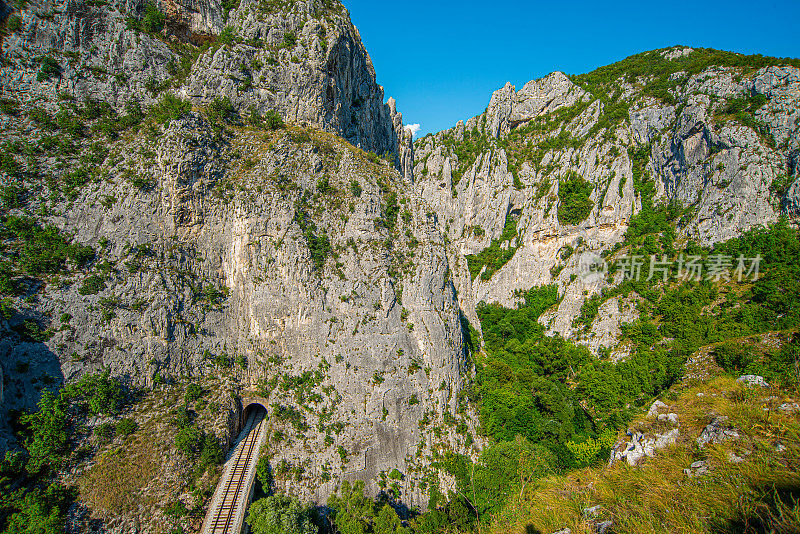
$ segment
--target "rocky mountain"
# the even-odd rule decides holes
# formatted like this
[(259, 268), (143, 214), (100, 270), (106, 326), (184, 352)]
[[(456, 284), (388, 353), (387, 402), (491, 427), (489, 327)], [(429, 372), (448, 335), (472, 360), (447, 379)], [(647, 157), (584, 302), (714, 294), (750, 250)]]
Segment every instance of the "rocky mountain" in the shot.
[[(514, 305), (516, 291), (556, 283), (563, 298), (557, 310), (543, 317), (550, 332), (577, 338), (596, 351), (602, 346), (615, 350), (620, 323), (633, 321), (632, 304), (611, 300), (593, 323), (580, 328), (572, 327), (586, 299), (620, 283), (620, 277), (581, 276), (596, 259), (622, 245), (633, 218), (651, 213), (653, 206), (672, 205), (677, 239), (709, 246), (785, 216), (797, 222), (798, 180), (800, 71), (795, 60), (764, 61), (734, 54), (677, 47), (642, 54), (586, 75), (569, 77), (558, 72), (528, 83), (518, 91), (509, 84), (494, 93), (485, 112), (453, 128), (416, 141), (414, 174), (417, 190), (439, 213), (452, 246), (454, 281), (464, 309), (473, 324), (479, 323), (471, 311), (481, 301)], [(570, 199), (575, 184), (584, 184), (588, 194)], [(568, 209), (581, 200), (586, 208)]]
[[(6, 382), (4, 409), (34, 409), (40, 387), (106, 368), (131, 384), (149, 387), (178, 378), (223, 373), (232, 376), (232, 391), (257, 390), (276, 406), (292, 406), (298, 436), (281, 447), (275, 458), (316, 466), (312, 474), (296, 486), (310, 498), (324, 499), (341, 475), (376, 480), (380, 472), (424, 462), (420, 423), (455, 411), (468, 368), (459, 309), (437, 220), (410, 184), (410, 140), (392, 101), (385, 105), (368, 56), (343, 7), (336, 2), (242, 2), (228, 12), (216, 3), (147, 5), (72, 2), (20, 9), (7, 19), (3, 50), (5, 216), (59, 233), (59, 240), (88, 248), (90, 259), (58, 257), (48, 270), (25, 264), (25, 253), (18, 256), (12, 224), (6, 219), (5, 271), (14, 295), (3, 323), (2, 362)], [(328, 483), (320, 480), (322, 465), (332, 465), (339, 476)], [(465, 438), (451, 433), (442, 440), (457, 447)], [(20, 151), (30, 157), (20, 162), (12, 154)], [(4, 417), (5, 443), (11, 437)]]
[[(0, 334), (0, 449), (16, 449), (21, 410), (33, 412), (43, 392), (105, 370), (145, 398), (131, 411), (141, 427), (136, 454), (123, 458), (84, 432), (70, 445), (87, 454), (63, 476), (81, 489), (81, 505), (69, 512), (77, 530), (154, 531), (170, 518), (164, 503), (195, 498), (202, 510), (214, 475), (191, 478), (192, 467), (176, 460), (157, 469), (158, 458), (176, 456), (168, 415), (188, 385), (202, 384), (212, 397), (193, 407), (202, 426), (226, 447), (237, 432), (241, 397), (256, 396), (270, 406), (270, 462), (280, 489), (322, 504), (343, 480), (364, 480), (371, 495), (384, 491), (391, 472), (408, 508), (425, 509), (433, 486), (445, 493), (456, 483), (441, 461), (455, 453), (476, 459), (486, 442), (472, 396), (481, 325), (476, 312), (479, 302), (516, 306), (521, 291), (556, 283), (559, 299), (541, 318), (549, 334), (576, 340), (600, 354), (623, 360), (631, 349), (619, 340), (622, 325), (638, 317), (635, 295), (607, 297), (593, 317), (580, 322), (587, 301), (622, 282), (622, 274), (596, 275), (587, 268), (620, 249), (633, 230), (658, 219), (674, 228), (673, 240), (710, 245), (785, 216), (796, 222), (800, 209), (798, 159), (799, 62), (677, 47), (642, 54), (582, 76), (553, 73), (517, 90), (509, 84), (493, 94), (485, 113), (412, 143), (392, 98), (386, 103), (365, 48), (343, 5), (334, 0), (157, 1), (55, 0), (49, 3), (0, 4), (2, 23), (1, 103)], [(121, 504), (97, 490), (112, 465), (150, 465), (152, 476), (130, 481), (133, 500)], [(105, 423), (97, 416), (84, 424), (90, 429)]]

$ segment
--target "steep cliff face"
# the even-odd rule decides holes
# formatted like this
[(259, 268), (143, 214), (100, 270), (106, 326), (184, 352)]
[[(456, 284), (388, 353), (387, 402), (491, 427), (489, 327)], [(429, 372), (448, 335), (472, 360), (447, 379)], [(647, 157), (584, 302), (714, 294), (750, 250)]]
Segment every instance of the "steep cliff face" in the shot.
[[(335, 132), (357, 146), (376, 153), (400, 156), (402, 146), (407, 146), (401, 120), (393, 104), (384, 104), (383, 89), (376, 84), (373, 65), (344, 7), (338, 2), (315, 0), (280, 2), (239, 1), (229, 12), (217, 1), (180, 2), (166, 1), (150, 4), (136, 1), (94, 2), (64, 1), (30, 6), (15, 13), (19, 28), (3, 38), (2, 55), (3, 94), (24, 101), (44, 100), (56, 103), (59, 94), (67, 93), (79, 100), (90, 97), (108, 102), (121, 111), (127, 103), (153, 104), (163, 89), (169, 89), (199, 105), (227, 96), (238, 109), (276, 110), (287, 120)], [(56, 59), (58, 73), (43, 83), (37, 80), (45, 57)]]
[[(544, 316), (551, 332), (577, 337), (594, 349), (614, 346), (620, 323), (636, 318), (633, 312), (604, 314), (584, 332), (572, 325), (585, 299), (620, 280), (586, 275), (585, 268), (622, 242), (632, 217), (653, 205), (680, 206), (680, 217), (675, 220), (679, 240), (695, 240), (704, 246), (736, 236), (753, 227), (776, 221), (782, 215), (797, 221), (798, 102), (800, 98), (800, 70), (788, 61), (762, 60), (685, 48), (674, 48), (643, 54), (583, 76), (568, 77), (559, 72), (528, 83), (519, 91), (509, 84), (494, 93), (485, 112), (453, 128), (416, 141), (414, 174), (419, 191), (445, 219), (453, 249), (454, 280), (465, 310), (477, 326), (472, 310), (479, 301), (515, 304), (514, 291), (556, 282), (563, 297), (560, 306)], [(584, 182), (588, 191), (582, 209), (571, 196)], [(497, 246), (499, 261), (483, 261), (480, 252)]]
[[(133, 385), (149, 388), (179, 379), (217, 376), (233, 394), (256, 394), (268, 400), (273, 436), (269, 453), (274, 463), (297, 466), (276, 482), (304, 498), (322, 501), (344, 478), (365, 480), (374, 494), (381, 474), (398, 468), (404, 475), (403, 498), (409, 505), (424, 506), (427, 498), (418, 485), (431, 461), (430, 451), (442, 445), (462, 451), (476, 424), (457, 434), (445, 415), (463, 411), (458, 397), (470, 373), (459, 307), (438, 218), (411, 184), (412, 148), (393, 100), (384, 103), (370, 60), (342, 5), (334, 2), (242, 2), (226, 14), (218, 3), (159, 3), (157, 13), (151, 5), (70, 2), (14, 11), (15, 21), (3, 40), (2, 138), (11, 155), (3, 159), (3, 276), (7, 275), (0, 350), (6, 380), (4, 411), (34, 408), (41, 390), (104, 368)], [(18, 224), (44, 229), (50, 224), (57, 243), (84, 252), (80, 259), (61, 257), (44, 271), (24, 262)], [(152, 506), (133, 513), (103, 512), (120, 532), (155, 521)], [(444, 426), (435, 439), (423, 439), (428, 424)], [(4, 416), (2, 434), (6, 446), (14, 444)]]

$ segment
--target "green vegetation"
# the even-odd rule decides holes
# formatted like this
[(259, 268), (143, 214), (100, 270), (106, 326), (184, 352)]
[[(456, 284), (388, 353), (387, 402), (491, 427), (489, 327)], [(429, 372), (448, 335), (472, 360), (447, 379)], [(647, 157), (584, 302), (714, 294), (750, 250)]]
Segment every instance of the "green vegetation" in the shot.
[(381, 224), (391, 233), (395, 232), (398, 215), (400, 211), (400, 207), (398, 203), (397, 193), (394, 191), (390, 191), (384, 194), (384, 202), (382, 209)]
[(124, 400), (124, 391), (119, 383), (106, 372), (98, 375), (87, 375), (77, 382), (63, 387), (56, 395), (47, 390), (42, 393), (37, 412), (20, 417), (21, 424), (28, 429), (28, 437), (23, 444), (27, 454), (26, 469), (28, 473), (35, 475), (44, 475), (51, 471), (56, 472), (64, 462), (69, 436), (72, 429), (68, 423), (68, 418), (82, 413), (115, 415), (122, 409)]
[(173, 120), (177, 120), (187, 113), (191, 111), (192, 107), (190, 102), (179, 98), (169, 93), (165, 93), (161, 100), (150, 109), (150, 113), (157, 122), (164, 124), (168, 124)]
[(353, 179), (350, 183), (350, 190), (353, 195), (353, 196), (357, 198), (361, 196), (363, 190), (358, 180)]
[(268, 456), (262, 456), (257, 463), (256, 470), (257, 478), (264, 492), (269, 493), (273, 486), (273, 476)]
[(489, 140), (487, 136), (481, 133), (476, 129), (472, 131), (465, 131), (463, 140), (458, 143), (455, 139), (454, 134), (450, 134), (442, 139), (442, 144), (453, 151), (458, 159), (458, 165), (451, 169), (453, 188), (457, 185), (464, 173), (473, 165), (480, 154), (484, 153), (490, 149)]
[(594, 186), (573, 172), (564, 179), (559, 181), (559, 187), (558, 194), (560, 202), (558, 210), (558, 218), (560, 223), (573, 225), (578, 224), (587, 218), (595, 204), (589, 198)]
[(184, 406), (174, 410), (174, 423), (179, 429), (175, 439), (175, 445), (178, 451), (195, 464), (193, 479), (199, 478), (209, 468), (220, 464), (223, 459), (223, 453), (218, 440), (214, 435), (205, 433), (198, 427), (191, 414)]
[(264, 117), (267, 128), (271, 130), (276, 130), (285, 128), (285, 124), (279, 113), (275, 110), (268, 110)]
[(774, 138), (771, 134), (768, 126), (758, 123), (755, 116), (755, 112), (760, 108), (767, 103), (767, 98), (763, 94), (751, 93), (741, 97), (731, 99), (723, 106), (717, 110), (715, 117), (718, 121), (735, 120), (741, 124), (747, 126), (760, 134), (765, 141), (774, 148), (775, 144)]
[(163, 30), (166, 20), (166, 16), (158, 8), (155, 2), (147, 2), (141, 19), (129, 18), (126, 20), (128, 28), (151, 34), (158, 34)]
[(37, 58), (40, 62), (40, 69), (37, 75), (37, 81), (41, 82), (49, 80), (52, 77), (59, 77), (61, 74), (61, 65), (50, 55)]
[(298, 39), (294, 32), (286, 32), (283, 36), (283, 46), (287, 48), (293, 48), (296, 44)]
[(507, 214), (502, 235), (497, 239), (493, 239), (489, 247), (486, 248), (476, 255), (470, 255), (466, 256), (470, 273), (473, 279), (480, 273), (482, 268), (486, 265), (486, 269), (481, 275), (481, 280), (489, 280), (493, 274), (509, 261), (514, 255), (518, 247), (518, 244), (511, 246), (511, 241), (518, 237), (517, 226), (517, 219), (511, 214)]
[[(677, 446), (663, 449), (639, 467), (633, 468), (620, 461), (610, 468), (605, 465), (561, 475), (553, 474), (540, 479), (509, 500), (507, 508), (496, 515), (492, 525), (483, 529), (484, 534), (519, 532), (553, 532), (568, 526), (576, 534), (592, 534), (598, 530), (582, 511), (587, 507), (599, 505), (597, 521), (613, 519), (613, 532), (623, 534), (666, 532), (718, 533), (727, 532), (796, 532), (800, 527), (797, 487), (800, 482), (797, 471), (800, 449), (791, 445), (779, 453), (774, 443), (796, 443), (800, 430), (796, 415), (774, 409), (787, 399), (786, 393), (773, 390), (761, 391), (738, 384), (732, 378), (717, 377), (690, 387), (675, 387), (667, 401), (680, 420), (680, 435)], [(727, 418), (746, 440), (698, 448), (695, 439), (708, 423), (711, 413)], [(704, 461), (711, 472), (704, 476), (687, 477), (683, 470), (696, 461)], [(648, 433), (664, 431), (661, 423), (643, 418), (634, 423), (634, 428)], [(731, 453), (747, 457), (742, 461), (731, 461)], [(753, 451), (753, 455), (742, 455), (743, 450)]]
[(676, 99), (670, 91), (678, 86), (679, 81), (670, 79), (671, 75), (681, 72), (691, 75), (695, 75), (712, 66), (741, 68), (750, 71), (773, 65), (791, 65), (800, 68), (800, 60), (787, 58), (774, 58), (757, 55), (744, 55), (736, 53), (696, 47), (690, 54), (670, 60), (664, 57), (661, 50), (650, 51), (631, 56), (619, 62), (599, 68), (592, 72), (570, 77), (575, 83), (597, 96), (602, 96), (614, 93), (617, 89), (617, 81), (622, 78), (632, 82), (641, 81), (644, 85), (644, 91), (647, 95), (658, 98), (667, 103), (674, 104)]
[(328, 518), (335, 532), (342, 534), (411, 534), (411, 530), (403, 527), (396, 511), (387, 503), (377, 503), (364, 495), (364, 482), (358, 481), (351, 485), (348, 481), (344, 481), (336, 494), (331, 495), (328, 501), (328, 506), (331, 512)]
[(326, 234), (318, 231), (315, 223), (309, 214), (309, 203), (311, 196), (310, 192), (306, 191), (298, 200), (295, 207), (295, 220), (299, 226), (305, 238), (316, 270), (321, 272), (332, 249), (328, 238)]
[(11, 288), (20, 286), (15, 277), (25, 275), (36, 278), (66, 271), (68, 260), (72, 260), (76, 267), (83, 267), (94, 258), (95, 253), (91, 247), (73, 244), (53, 225), (42, 227), (32, 217), (0, 216), (0, 249), (3, 259), (0, 263), (0, 268), (6, 272), (5, 283), (0, 284), (6, 294), (12, 294)]
[(198, 384), (194, 383), (190, 383), (186, 388), (184, 399), (185, 404), (188, 404), (197, 400), (201, 398), (205, 393), (204, 389)]
[(561, 338), (545, 336), (543, 326), (537, 322), (539, 317), (545, 310), (559, 303), (556, 286), (544, 286), (521, 294), (522, 301), (517, 309), (507, 309), (495, 304), (479, 304), (478, 311), (484, 335), (486, 359), (479, 363), (476, 392), (480, 399), (481, 422), (485, 431), (497, 441), (510, 441), (521, 435), (533, 443), (542, 443), (557, 455), (561, 467), (574, 467), (574, 457), (564, 446), (569, 440), (583, 441), (596, 435), (596, 427), (580, 405), (581, 398), (564, 383), (573, 379), (577, 370), (592, 360), (587, 350)]
[[(659, 279), (625, 282), (607, 294), (596, 295), (583, 306), (581, 322), (590, 325), (601, 303), (612, 295), (623, 296), (634, 293), (642, 298), (639, 320), (623, 327), (623, 342), (633, 349), (630, 358), (617, 363), (591, 357), (587, 350), (561, 338), (544, 336), (544, 327), (537, 321), (542, 313), (559, 302), (556, 286), (538, 288), (516, 295), (521, 301), (515, 310), (482, 302), (477, 309), (484, 337), (484, 349), (476, 359), (476, 382), (468, 396), (478, 403), (482, 430), (493, 442), (474, 464), (468, 457), (445, 454), (437, 467), (455, 476), (459, 490), (445, 506), (437, 506), (416, 520), (417, 532), (426, 524), (449, 525), (458, 520), (451, 510), (464, 495), (463, 510), (471, 511), (485, 524), (517, 506), (517, 498), (544, 476), (596, 465), (605, 459), (617, 435), (654, 398), (677, 382), (686, 359), (703, 346), (714, 345), (713, 353), (718, 363), (735, 377), (742, 373), (758, 374), (785, 388), (796, 388), (800, 379), (800, 335), (795, 331), (800, 318), (800, 235), (784, 223), (752, 231), (709, 250), (690, 244), (682, 251), (674, 250), (674, 235), (666, 240), (677, 210), (671, 207), (651, 208), (630, 234), (630, 254), (667, 253), (673, 259), (680, 253), (711, 257), (715, 254), (751, 257), (761, 254), (761, 277), (756, 281), (679, 281), (665, 284)], [(778, 350), (757, 342), (759, 333), (781, 331), (787, 340)], [(462, 532), (474, 529), (474, 522), (465, 512)], [(643, 157), (635, 165), (643, 169)]]
[(289, 496), (281, 494), (277, 494), (255, 501), (250, 507), (246, 521), (254, 534), (317, 534), (319, 529), (315, 522), (315, 511), (311, 508), (302, 506), (297, 496)]
[(125, 418), (116, 423), (116, 434), (124, 436), (128, 436), (134, 433), (138, 430), (139, 426), (133, 419)]
[(106, 287), (104, 276), (99, 275), (89, 275), (78, 290), (79, 295), (93, 295), (105, 289)]
[(21, 19), (18, 15), (11, 15), (7, 18), (6, 25), (6, 29), (8, 33), (13, 33), (20, 30), (22, 26)]

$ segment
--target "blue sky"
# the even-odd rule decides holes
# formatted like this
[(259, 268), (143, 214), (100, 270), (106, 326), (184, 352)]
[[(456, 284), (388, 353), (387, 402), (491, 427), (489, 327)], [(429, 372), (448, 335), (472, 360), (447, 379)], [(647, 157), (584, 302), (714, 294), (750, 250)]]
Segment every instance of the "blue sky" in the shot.
[(558, 70), (571, 74), (586, 72), (639, 52), (678, 44), (784, 57), (800, 57), (800, 0), (768, 0), (760, 3), (735, 0), (674, 0), (670, 2), (627, 1), (607, 2), (576, 0), (541, 3), (519, 1), (489, 2), (441, 0), (389, 2), (358, 0), (343, 0), (372, 58), (379, 83), (384, 86), (386, 95), (395, 97), (406, 124), (420, 123), (420, 135), (445, 129), (484, 110), (492, 93), (509, 81), (519, 89), (528, 81)]

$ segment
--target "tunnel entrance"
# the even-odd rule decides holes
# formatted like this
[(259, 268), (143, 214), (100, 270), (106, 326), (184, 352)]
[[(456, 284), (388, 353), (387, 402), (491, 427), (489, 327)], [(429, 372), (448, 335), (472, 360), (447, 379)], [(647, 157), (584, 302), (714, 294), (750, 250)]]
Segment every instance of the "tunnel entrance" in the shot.
[(253, 413), (258, 414), (259, 418), (265, 418), (268, 412), (267, 408), (268, 404), (264, 399), (243, 397), (241, 400), (241, 409), (238, 420), (237, 433), (245, 429), (247, 425), (248, 419)]
[[(242, 411), (242, 422), (245, 423), (248, 419), (251, 414), (255, 413), (258, 418), (263, 418), (266, 414), (266, 407), (258, 402), (252, 402), (245, 406)], [(244, 428), (244, 425), (241, 427)]]

